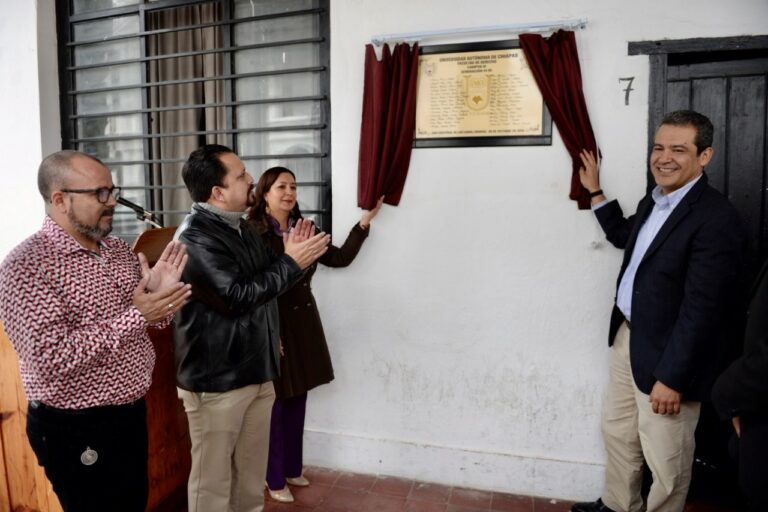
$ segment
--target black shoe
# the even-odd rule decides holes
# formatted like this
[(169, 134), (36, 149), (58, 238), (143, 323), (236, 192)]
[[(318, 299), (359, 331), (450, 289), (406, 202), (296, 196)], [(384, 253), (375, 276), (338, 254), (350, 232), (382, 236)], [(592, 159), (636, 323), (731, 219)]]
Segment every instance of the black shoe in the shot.
[(616, 512), (610, 508), (604, 505), (600, 498), (593, 502), (588, 502), (574, 503), (571, 508), (571, 512)]

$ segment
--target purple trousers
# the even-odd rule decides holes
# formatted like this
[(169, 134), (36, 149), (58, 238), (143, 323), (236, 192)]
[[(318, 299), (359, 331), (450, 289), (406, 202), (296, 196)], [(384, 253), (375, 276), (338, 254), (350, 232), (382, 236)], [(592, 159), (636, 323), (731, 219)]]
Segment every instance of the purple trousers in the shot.
[(269, 488), (273, 490), (283, 489), (286, 485), (286, 477), (293, 478), (301, 476), (303, 467), (303, 436), (306, 407), (307, 393), (284, 399), (275, 399), (272, 411), (267, 472), (266, 480)]

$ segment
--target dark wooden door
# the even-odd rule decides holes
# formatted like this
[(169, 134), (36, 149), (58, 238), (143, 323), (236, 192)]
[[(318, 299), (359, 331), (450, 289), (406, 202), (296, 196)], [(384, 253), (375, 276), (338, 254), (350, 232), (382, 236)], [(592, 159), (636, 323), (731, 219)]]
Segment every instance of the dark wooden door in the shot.
[[(766, 151), (768, 124), (766, 109), (768, 94), (768, 50), (756, 50), (747, 52), (731, 51), (686, 53), (669, 55), (667, 61), (665, 94), (666, 110), (691, 109), (707, 115), (715, 127), (713, 146), (715, 150), (714, 156), (706, 170), (712, 185), (729, 198), (739, 212), (748, 230), (749, 243), (743, 287), (746, 292), (768, 253), (768, 193)], [(730, 463), (726, 447), (731, 433), (729, 425), (720, 421), (709, 403), (703, 409), (697, 432), (696, 464), (689, 499), (732, 502), (737, 502), (736, 470)], [(737, 357), (741, 351), (741, 341), (734, 339), (730, 346), (728, 360)], [(741, 336), (741, 327), (737, 311), (732, 331), (734, 338)]]
[[(681, 109), (692, 109), (707, 115), (714, 124), (714, 157), (706, 171), (712, 185), (728, 197), (738, 210), (748, 229), (750, 244), (743, 286), (746, 291), (768, 253), (768, 67), (768, 35), (730, 38), (648, 41), (629, 44), (629, 55), (648, 54), (650, 63), (648, 144), (650, 152), (656, 128), (665, 112)], [(735, 468), (728, 454), (727, 445), (732, 430), (729, 424), (718, 419), (710, 404), (704, 403), (696, 435), (697, 442), (693, 478), (688, 500), (737, 505), (740, 500)], [(731, 328), (728, 359), (736, 358), (741, 348), (741, 322), (746, 304), (737, 304), (728, 323)], [(655, 184), (649, 171), (648, 189)]]
[(714, 156), (706, 171), (712, 185), (728, 197), (740, 213), (748, 229), (750, 244), (747, 273), (751, 276), (755, 275), (761, 262), (768, 256), (768, 193), (766, 151), (768, 80), (768, 50), (742, 52), (729, 51), (676, 54), (668, 56), (666, 84), (666, 110), (691, 109), (707, 115), (715, 125)]

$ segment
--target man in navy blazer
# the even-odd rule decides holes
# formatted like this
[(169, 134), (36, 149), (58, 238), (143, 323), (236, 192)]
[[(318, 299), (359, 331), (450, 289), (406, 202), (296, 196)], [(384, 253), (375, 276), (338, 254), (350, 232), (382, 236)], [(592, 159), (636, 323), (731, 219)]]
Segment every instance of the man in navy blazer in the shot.
[(682, 511), (690, 482), (694, 448), (694, 433), (699, 416), (701, 401), (707, 399), (724, 353), (722, 330), (737, 293), (745, 247), (745, 231), (736, 211), (727, 199), (709, 185), (703, 170), (712, 158), (713, 126), (708, 118), (691, 110), (667, 113), (657, 130), (649, 160), (656, 187), (639, 202), (636, 213), (626, 219), (617, 201), (608, 201), (600, 188), (597, 163), (592, 153), (582, 152), (581, 182), (592, 195), (592, 208), (609, 241), (618, 248), (625, 249), (609, 331), (611, 349), (608, 393), (603, 407), (602, 430), (607, 453), (605, 493), (595, 502), (573, 504), (573, 512), (641, 511), (643, 504), (641, 492), (643, 460), (649, 465), (654, 478), (646, 503), (647, 511)]

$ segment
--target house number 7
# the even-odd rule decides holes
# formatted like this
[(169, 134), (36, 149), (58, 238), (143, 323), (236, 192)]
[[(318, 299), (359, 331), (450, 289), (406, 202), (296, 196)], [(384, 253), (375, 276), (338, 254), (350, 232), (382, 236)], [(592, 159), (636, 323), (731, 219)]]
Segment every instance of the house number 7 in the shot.
[(629, 102), (630, 92), (634, 90), (632, 87), (632, 84), (634, 80), (634, 77), (628, 77), (624, 78), (619, 78), (619, 82), (627, 82), (627, 86), (624, 90), (625, 94), (625, 105), (629, 106)]

